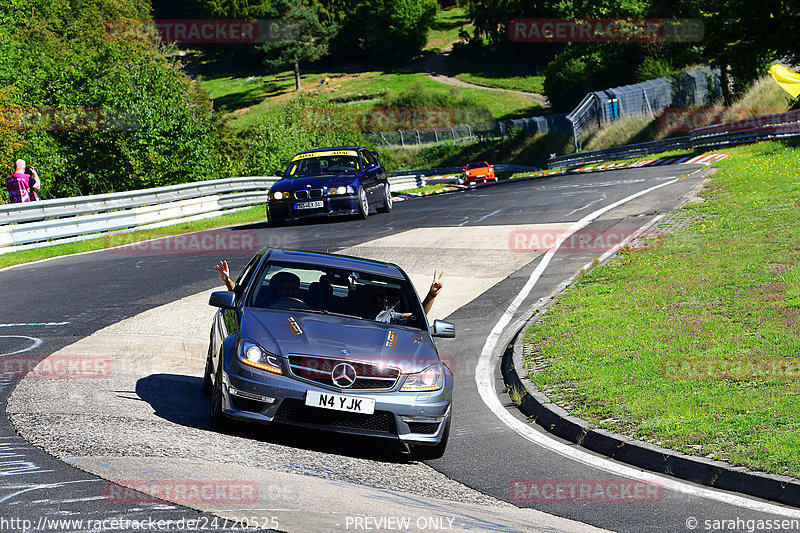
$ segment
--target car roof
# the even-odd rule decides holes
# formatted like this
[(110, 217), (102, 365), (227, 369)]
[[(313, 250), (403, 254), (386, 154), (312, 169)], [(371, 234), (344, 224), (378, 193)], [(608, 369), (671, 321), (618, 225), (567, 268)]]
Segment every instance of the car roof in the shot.
[(366, 148), (362, 146), (339, 146), (337, 147), (329, 147), (319, 148), (298, 152), (295, 155), (318, 152), (336, 150), (352, 150), (356, 151)]
[(404, 273), (400, 267), (391, 263), (349, 256), (299, 250), (263, 248), (264, 255), (268, 260), (285, 262), (298, 263), (315, 267), (353, 269), (363, 272), (401, 279), (405, 279)]

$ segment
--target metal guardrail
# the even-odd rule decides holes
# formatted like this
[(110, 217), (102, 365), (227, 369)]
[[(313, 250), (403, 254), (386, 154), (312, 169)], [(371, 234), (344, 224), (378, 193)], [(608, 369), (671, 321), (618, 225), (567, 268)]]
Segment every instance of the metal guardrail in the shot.
[(582, 152), (557, 157), (553, 157), (548, 160), (548, 168), (553, 168), (571, 165), (593, 163), (618, 159), (623, 159), (658, 153), (670, 150), (691, 149), (689, 136), (684, 136), (658, 141), (654, 141), (592, 151)]
[[(0, 206), (0, 254), (31, 248), (36, 248), (94, 238), (105, 232), (135, 229), (146, 229), (217, 216), (227, 211), (266, 203), (268, 191), (279, 177), (238, 177), (123, 192), (4, 205)], [(425, 177), (416, 171), (389, 178), (391, 192), (426, 186)], [(445, 173), (450, 169), (429, 169)]]
[(765, 115), (723, 124), (717, 124), (691, 130), (688, 135), (664, 140), (633, 144), (600, 150), (590, 151), (549, 158), (548, 169), (566, 166), (587, 164), (649, 155), (671, 150), (720, 148), (769, 140), (783, 140), (800, 136), (800, 110), (771, 115)]
[(265, 203), (268, 190), (279, 178), (275, 177), (241, 177), (98, 195), (47, 200), (0, 206), (0, 254), (28, 248), (42, 247), (96, 237), (98, 233), (135, 228), (150, 228), (216, 216), (230, 210)]

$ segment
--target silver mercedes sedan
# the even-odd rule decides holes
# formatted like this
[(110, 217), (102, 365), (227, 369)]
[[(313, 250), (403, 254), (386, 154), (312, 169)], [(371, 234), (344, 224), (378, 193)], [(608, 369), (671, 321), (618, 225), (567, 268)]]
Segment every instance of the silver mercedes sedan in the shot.
[(265, 248), (258, 252), (240, 273), (234, 290), (213, 292), (209, 304), (220, 309), (214, 315), (204, 379), (204, 392), (211, 394), (210, 422), (218, 428), (231, 419), (262, 423), (280, 423), (350, 434), (393, 439), (405, 444), (418, 460), (442, 457), (448, 442), (454, 374), (440, 358), (432, 337), (455, 337), (455, 327), (440, 319), (429, 325), (418, 296), (407, 274), (394, 264), (337, 255)]

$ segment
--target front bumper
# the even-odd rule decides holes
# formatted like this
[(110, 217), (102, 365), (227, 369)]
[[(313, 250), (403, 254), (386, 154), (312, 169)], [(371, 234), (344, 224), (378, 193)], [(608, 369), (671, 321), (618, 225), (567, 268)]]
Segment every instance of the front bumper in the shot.
[[(348, 195), (333, 196), (304, 200), (299, 200), (291, 199), (279, 200), (269, 199), (267, 204), (268, 214), (269, 218), (275, 220), (293, 220), (316, 217), (327, 216), (350, 215), (359, 213), (359, 204), (357, 195)], [(300, 209), (296, 207), (300, 204), (304, 204), (315, 200), (323, 203), (322, 207)]]
[[(222, 409), (226, 416), (242, 420), (266, 424), (274, 422), (355, 435), (396, 439), (413, 444), (434, 445), (441, 441), (450, 412), (452, 387), (452, 378), (448, 379), (440, 390), (427, 392), (410, 392), (394, 391), (382, 392), (352, 391), (323, 387), (282, 375), (250, 372), (246, 370), (241, 374), (223, 372)], [(375, 399), (375, 411), (372, 415), (349, 413), (304, 405), (307, 391), (314, 391)]]

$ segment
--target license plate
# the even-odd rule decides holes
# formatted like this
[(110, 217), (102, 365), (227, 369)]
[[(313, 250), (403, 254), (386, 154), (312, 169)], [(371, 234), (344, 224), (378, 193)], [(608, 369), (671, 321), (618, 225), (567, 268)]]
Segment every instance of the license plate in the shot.
[(367, 414), (374, 414), (375, 399), (363, 398), (326, 393), (322, 393), (315, 391), (307, 391), (305, 405), (309, 406), (348, 412)]
[(299, 202), (295, 204), (295, 209), (309, 209), (320, 208), (324, 207), (324, 201), (320, 200), (315, 201), (305, 202)]

